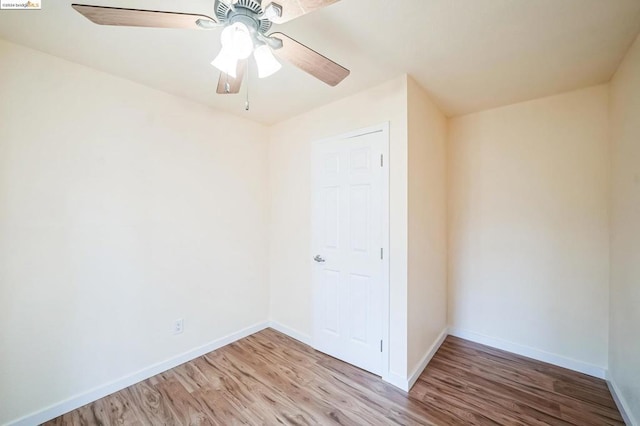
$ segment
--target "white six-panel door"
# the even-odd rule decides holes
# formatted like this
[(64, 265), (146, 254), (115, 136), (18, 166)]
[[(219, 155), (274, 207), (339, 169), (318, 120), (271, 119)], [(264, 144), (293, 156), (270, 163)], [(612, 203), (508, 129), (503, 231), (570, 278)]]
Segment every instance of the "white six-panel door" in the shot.
[(382, 157), (388, 135), (383, 129), (358, 135), (314, 143), (312, 158), (313, 168), (313, 202), (312, 239), (314, 278), (314, 345), (316, 349), (376, 374), (382, 374), (383, 304), (388, 301), (384, 292), (384, 242), (386, 221), (383, 214), (386, 207), (386, 166)]

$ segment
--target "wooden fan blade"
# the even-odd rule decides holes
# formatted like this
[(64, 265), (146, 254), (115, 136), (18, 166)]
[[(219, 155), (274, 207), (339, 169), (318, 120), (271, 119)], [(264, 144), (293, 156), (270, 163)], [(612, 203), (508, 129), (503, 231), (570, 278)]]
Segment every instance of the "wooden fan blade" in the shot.
[(281, 48), (273, 50), (274, 54), (280, 58), (289, 62), (306, 72), (331, 86), (335, 86), (345, 79), (350, 73), (349, 70), (282, 33), (273, 33), (269, 37), (281, 40), (283, 44)]
[(219, 79), (217, 89), (217, 94), (235, 94), (239, 93), (247, 66), (247, 60), (240, 60), (237, 65), (236, 78), (234, 78), (225, 73), (221, 73)]
[(282, 16), (278, 17), (274, 17), (270, 19), (273, 23), (280, 24), (289, 21), (305, 14), (309, 13), (337, 2), (338, 0), (267, 0), (263, 2), (262, 8), (264, 11), (270, 3), (274, 3), (282, 7)]
[[(208, 16), (202, 15), (182, 13), (132, 9), (108, 7), (77, 4), (72, 4), (73, 8), (92, 22), (101, 25), (129, 26), (140, 27), (171, 28), (196, 29), (205, 29), (210, 28), (216, 25), (216, 20)], [(196, 25), (199, 19), (203, 22), (203, 26)]]

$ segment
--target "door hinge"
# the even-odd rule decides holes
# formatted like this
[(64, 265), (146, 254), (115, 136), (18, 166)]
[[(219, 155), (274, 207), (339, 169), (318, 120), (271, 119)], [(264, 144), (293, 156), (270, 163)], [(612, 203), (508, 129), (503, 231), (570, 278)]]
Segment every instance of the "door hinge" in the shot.
[(382, 249), (381, 247), (380, 252), (380, 258), (383, 259), (384, 259), (383, 247)]
[(380, 352), (384, 351), (383, 350), (383, 342), (381, 339), (380, 344)]
[(383, 154), (381, 154), (380, 157), (380, 166), (383, 167), (384, 167), (383, 158)]

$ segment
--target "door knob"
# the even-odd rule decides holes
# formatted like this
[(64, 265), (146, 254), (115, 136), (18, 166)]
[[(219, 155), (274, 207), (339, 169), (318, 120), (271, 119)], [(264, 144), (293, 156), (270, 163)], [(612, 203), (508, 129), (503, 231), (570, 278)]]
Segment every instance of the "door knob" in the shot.
[(314, 258), (314, 262), (315, 261), (319, 263), (321, 263), (325, 262), (325, 258), (324, 260), (320, 255), (316, 255)]

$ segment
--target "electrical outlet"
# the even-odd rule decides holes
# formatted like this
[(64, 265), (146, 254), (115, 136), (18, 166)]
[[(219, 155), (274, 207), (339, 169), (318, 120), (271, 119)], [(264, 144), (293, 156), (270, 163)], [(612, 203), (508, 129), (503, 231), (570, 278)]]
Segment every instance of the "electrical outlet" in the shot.
[(183, 332), (184, 328), (184, 326), (183, 319), (178, 319), (174, 322), (173, 333), (174, 334), (179, 334)]

